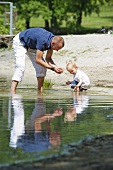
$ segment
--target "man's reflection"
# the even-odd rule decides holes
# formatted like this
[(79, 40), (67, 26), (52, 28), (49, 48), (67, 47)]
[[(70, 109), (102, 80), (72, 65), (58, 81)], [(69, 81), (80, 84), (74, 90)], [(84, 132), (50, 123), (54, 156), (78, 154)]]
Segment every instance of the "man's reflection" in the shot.
[(74, 92), (73, 95), (73, 107), (69, 108), (67, 108), (67, 110), (65, 114), (64, 121), (64, 122), (71, 121), (69, 122), (74, 121), (75, 121), (77, 117), (77, 115), (82, 113), (85, 109), (86, 108), (88, 107), (89, 101), (89, 96), (85, 93), (78, 93)]
[(13, 127), (11, 129), (10, 140), (10, 144), (8, 144), (12, 147), (16, 148), (17, 146), (17, 141), (22, 134), (24, 134), (25, 130), (24, 123), (24, 113), (23, 104), (21, 100), (21, 96), (17, 95), (14, 95), (12, 98), (12, 105), (14, 113), (14, 118)]
[[(43, 99), (43, 96), (38, 96), (37, 100), (36, 100), (34, 109), (31, 116), (29, 120), (26, 121), (25, 129), (26, 129), (24, 134), (22, 129), (18, 134), (16, 129), (17, 129), (21, 128), (17, 125), (23, 124), (23, 128), (24, 126), (24, 111), (22, 103), (21, 98), (17, 99), (14, 101), (15, 99), (12, 98), (12, 103), (14, 111), (14, 121), (13, 127), (11, 130), (11, 134), (14, 134), (16, 130), (16, 139), (14, 142), (14, 137), (15, 136), (11, 135), (10, 144), (11, 145), (9, 146), (22, 148), (22, 150), (26, 152), (39, 151), (45, 150), (53, 146), (58, 146), (60, 145), (61, 137), (59, 132), (57, 131), (51, 131), (51, 121), (57, 116), (61, 116), (62, 114), (62, 109), (60, 108), (54, 110), (52, 114), (46, 113), (46, 104)], [(18, 117), (21, 115), (20, 114), (23, 114), (23, 120)], [(16, 124), (17, 120), (18, 119), (21, 119), (19, 120), (18, 121), (21, 123)], [(16, 116), (15, 115), (19, 114)], [(19, 110), (20, 108), (20, 112)]]

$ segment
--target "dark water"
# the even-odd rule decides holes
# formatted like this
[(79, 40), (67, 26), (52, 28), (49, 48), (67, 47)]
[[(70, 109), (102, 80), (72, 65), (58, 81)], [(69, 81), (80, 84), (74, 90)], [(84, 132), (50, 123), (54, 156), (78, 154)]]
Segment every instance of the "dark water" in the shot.
[(87, 135), (93, 135), (109, 134), (113, 133), (113, 96), (104, 96), (88, 95), (87, 93), (79, 95), (77, 95), (69, 91), (61, 90), (49, 90), (44, 92), (43, 95), (37, 95), (35, 90), (31, 90), (27, 91), (23, 90), (20, 94), (12, 96), (1, 94), (0, 97), (0, 164), (1, 166), (8, 163), (19, 162), (27, 160), (33, 160), (41, 156), (45, 156), (51, 153), (59, 150), (66, 144), (74, 142), (77, 142), (82, 139)]

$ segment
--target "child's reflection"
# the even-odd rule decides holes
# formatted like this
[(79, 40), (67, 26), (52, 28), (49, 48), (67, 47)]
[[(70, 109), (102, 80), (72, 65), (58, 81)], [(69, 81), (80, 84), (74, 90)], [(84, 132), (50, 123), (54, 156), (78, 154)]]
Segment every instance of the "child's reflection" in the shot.
[(73, 107), (72, 108), (68, 108), (65, 114), (64, 121), (64, 122), (71, 121), (75, 121), (78, 114), (81, 114), (85, 109), (86, 108), (88, 107), (89, 101), (89, 96), (85, 94), (87, 93), (78, 93), (74, 92), (73, 95)]
[[(20, 132), (22, 132), (21, 134), (16, 132), (16, 139), (13, 143), (12, 141), (14, 140), (14, 136), (12, 135), (11, 135), (10, 146), (15, 147), (13, 146), (21, 148), (26, 152), (35, 151), (47, 150), (50, 146), (56, 146), (60, 145), (60, 142), (61, 138), (60, 133), (55, 131), (53, 133), (51, 130), (51, 126), (50, 122), (53, 121), (51, 120), (57, 116), (61, 116), (62, 114), (62, 109), (55, 109), (53, 113), (51, 114), (47, 114), (46, 111), (46, 104), (43, 100), (43, 96), (39, 96), (36, 101), (35, 106), (35, 107), (29, 120), (27, 121), (26, 126), (26, 131), (23, 136), (23, 131)], [(22, 110), (23, 110), (23, 120), (20, 119), (21, 122), (19, 124), (23, 123), (23, 127), (24, 125), (24, 111), (22, 108), (23, 105), (22, 105), (21, 98), (17, 99), (16, 100), (16, 104), (18, 103), (17, 109), (15, 109), (14, 110), (14, 114), (18, 115), (18, 116), (20, 115), (19, 108)], [(15, 133), (15, 129), (19, 129), (19, 128), (16, 124), (15, 118), (17, 119), (20, 117), (16, 118), (14, 115), (14, 121), (13, 127), (11, 130), (11, 134)], [(13, 108), (15, 108), (15, 103), (13, 98), (12, 97), (12, 102)], [(20, 104), (21, 102), (21, 105), (19, 105)], [(17, 111), (17, 110), (18, 110), (18, 114)], [(21, 137), (19, 136), (22, 135)], [(15, 146), (14, 144), (15, 141)], [(43, 129), (42, 127), (43, 125)]]

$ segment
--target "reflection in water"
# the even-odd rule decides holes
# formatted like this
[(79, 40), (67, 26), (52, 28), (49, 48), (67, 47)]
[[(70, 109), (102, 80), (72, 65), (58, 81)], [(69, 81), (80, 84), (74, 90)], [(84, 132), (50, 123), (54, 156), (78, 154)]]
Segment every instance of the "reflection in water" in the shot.
[[(95, 95), (87, 96), (87, 93), (82, 94), (82, 96), (76, 96), (72, 95), (72, 92), (62, 91), (61, 95), (57, 96), (59, 95), (57, 89), (54, 94), (53, 92), (47, 93), (42, 94), (45, 96), (37, 96), (35, 101), (34, 96), (30, 95), (31, 99), (26, 95), (21, 98), (14, 96), (11, 101), (10, 98), (5, 96), (1, 96), (0, 101), (0, 136), (1, 134), (0, 143), (0, 165), (7, 164), (15, 162), (22, 162), (26, 160), (28, 162), (32, 160), (35, 160), (41, 156), (41, 150), (48, 150), (48, 148), (57, 149), (61, 152), (64, 145), (64, 149), (66, 149), (67, 144), (76, 142), (80, 141), (88, 134), (94, 136), (108, 134), (113, 134), (113, 119), (111, 118), (113, 114), (113, 96), (97, 96)], [(72, 108), (74, 116), (75, 117), (76, 111), (76, 107), (80, 107), (81, 99), (82, 101), (82, 111), (77, 113), (76, 121), (64, 123), (64, 117), (68, 109)], [(58, 147), (52, 147), (54, 146), (58, 146), (62, 146), (62, 148)], [(59, 109), (53, 110), (59, 107), (63, 108)], [(28, 92), (27, 91), (28, 95), (33, 94)], [(64, 98), (64, 93), (68, 93), (68, 95), (66, 94)], [(12, 101), (12, 107), (9, 105)], [(10, 144), (9, 141), (9, 135), (10, 137)], [(80, 101), (77, 102), (77, 98)], [(14, 149), (10, 148), (14, 146)], [(35, 152), (29, 152), (31, 151), (36, 151)], [(50, 151), (47, 155), (49, 156)], [(59, 101), (59, 96), (61, 97)], [(12, 115), (14, 111), (14, 116)], [(62, 113), (62, 109), (63, 111), (63, 116)], [(77, 109), (80, 111), (81, 109)], [(7, 146), (10, 145), (10, 147)]]
[(82, 93), (75, 93), (77, 92), (73, 93), (73, 107), (72, 108), (68, 108), (65, 114), (64, 121), (64, 122), (71, 121), (75, 121), (76, 120), (77, 114), (81, 114), (85, 109), (86, 108), (88, 107), (89, 101), (89, 96), (85, 93), (86, 94)]
[(39, 96), (36, 101), (35, 104), (35, 106), (30, 118), (27, 121), (25, 125), (25, 131), (24, 128), (24, 111), (22, 101), (20, 97), (18, 98), (12, 98), (12, 104), (14, 111), (14, 121), (13, 126), (11, 130), (10, 145), (12, 147), (18, 147), (22, 149), (22, 150), (26, 152), (39, 151), (45, 150), (53, 146), (58, 146), (60, 145), (61, 137), (60, 132), (52, 131), (51, 130), (51, 121), (57, 116), (61, 116), (62, 114), (62, 109), (60, 108), (54, 110), (52, 114), (48, 113), (46, 113), (46, 104), (43, 99), (43, 96)]
[(77, 114), (81, 114), (84, 110), (84, 109), (88, 107), (89, 101), (89, 96), (88, 95), (83, 93), (80, 94), (78, 93), (79, 94), (75, 93), (73, 95), (74, 102), (73, 105), (74, 103), (74, 108), (76, 108), (76, 112)]
[(17, 146), (17, 141), (22, 134), (24, 134), (25, 127), (24, 126), (24, 113), (23, 104), (21, 100), (21, 96), (16, 95), (12, 97), (12, 104), (14, 112), (14, 118), (13, 127), (11, 128), (10, 143), (9, 145), (12, 147), (16, 148)]

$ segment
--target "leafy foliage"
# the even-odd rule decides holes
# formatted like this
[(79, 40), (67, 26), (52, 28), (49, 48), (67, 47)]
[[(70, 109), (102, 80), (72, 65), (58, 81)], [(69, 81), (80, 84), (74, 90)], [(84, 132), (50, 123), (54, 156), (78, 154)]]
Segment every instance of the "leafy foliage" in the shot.
[[(81, 28), (83, 15), (84, 16), (89, 16), (94, 12), (98, 15), (99, 15), (100, 9), (101, 6), (106, 4), (111, 5), (113, 4), (112, 0), (75, 0), (77, 1), (69, 0), (43, 0), (33, 0), (35, 1), (29, 0), (22, 0), (16, 1), (18, 0), (12, 0), (12, 1), (16, 7), (18, 14), (18, 18), (17, 25), (19, 25), (19, 30), (23, 29), (25, 26), (25, 28), (29, 28), (30, 26), (31, 18), (35, 17), (39, 18), (41, 16), (45, 23), (45, 28), (52, 31), (53, 32), (59, 34), (61, 31), (61, 24), (62, 26), (64, 22), (65, 24), (67, 29), (67, 33), (79, 32)], [(20, 19), (22, 22), (21, 27), (18, 23), (20, 23)], [(3, 11), (3, 9), (0, 5), (0, 10)], [(22, 23), (25, 22), (25, 25)], [(5, 0), (7, 1), (9, 0)]]
[(20, 32), (25, 29), (25, 24), (24, 20), (20, 19), (18, 19), (15, 25), (14, 35), (15, 34), (16, 34)]
[(1, 27), (0, 25), (0, 34), (9, 34), (9, 28), (5, 27), (7, 26), (2, 25)]

